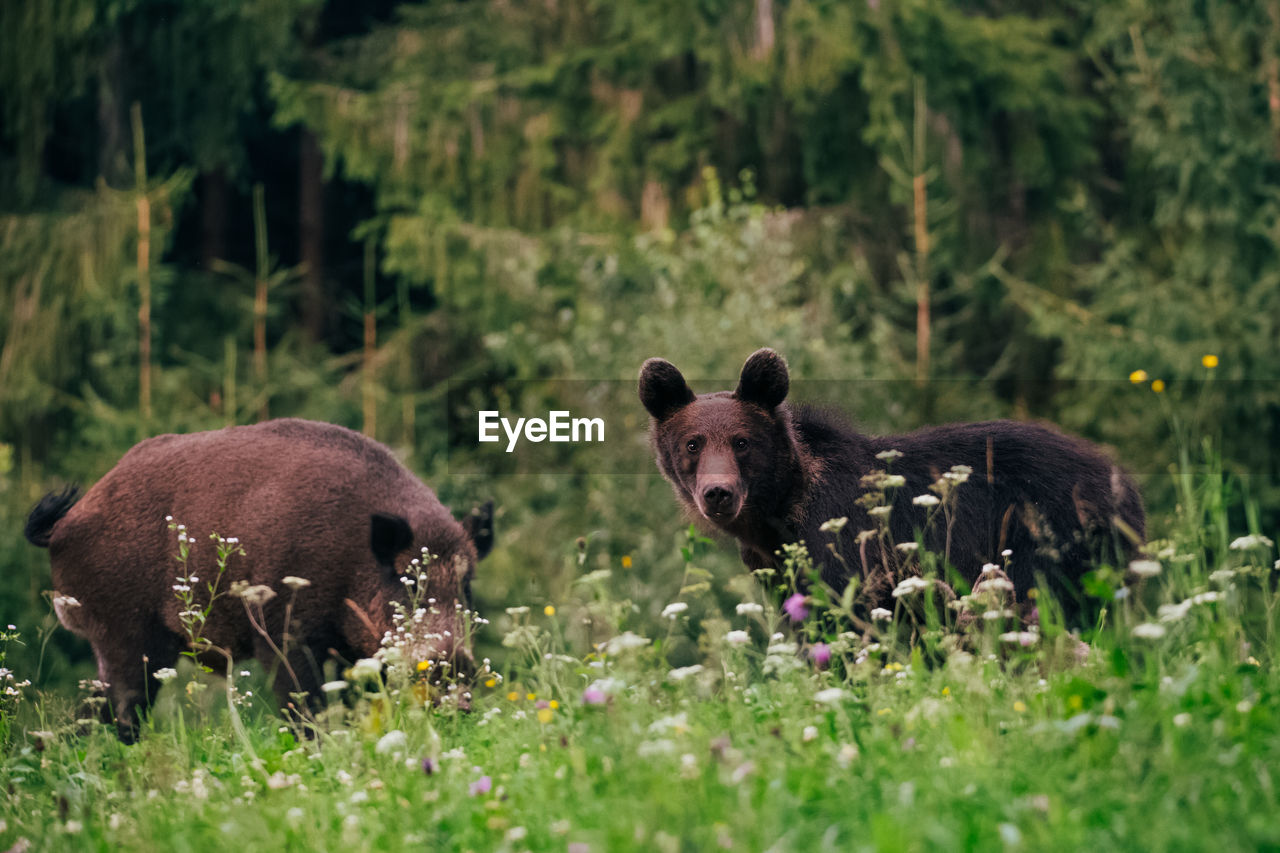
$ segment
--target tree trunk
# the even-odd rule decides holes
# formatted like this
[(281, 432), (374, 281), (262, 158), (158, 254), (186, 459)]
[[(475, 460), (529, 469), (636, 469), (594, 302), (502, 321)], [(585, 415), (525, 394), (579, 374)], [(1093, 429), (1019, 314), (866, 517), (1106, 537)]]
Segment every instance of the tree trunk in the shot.
[(203, 174), (201, 178), (201, 257), (203, 270), (211, 271), (215, 260), (226, 259), (226, 227), (229, 198), (229, 185), (225, 168), (220, 166)]
[(323, 341), (327, 330), (329, 307), (324, 276), (324, 198), (323, 157), (314, 134), (305, 128), (301, 133), (299, 160), (299, 257), (302, 264), (301, 283), (301, 314), (304, 327), (313, 341)]

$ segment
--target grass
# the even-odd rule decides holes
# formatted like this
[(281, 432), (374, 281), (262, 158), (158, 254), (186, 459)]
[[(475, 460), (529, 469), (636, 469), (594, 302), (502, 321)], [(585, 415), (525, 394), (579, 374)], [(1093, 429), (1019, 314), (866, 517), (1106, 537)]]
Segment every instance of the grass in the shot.
[[(1092, 589), (1111, 597), (1086, 648), (1051, 623), (1033, 638), (1000, 637), (1011, 626), (981, 621), (964, 637), (929, 621), (915, 622), (908, 596), (891, 619), (874, 621), (868, 635), (793, 629), (778, 602), (722, 612), (710, 603), (725, 596), (697, 566), (703, 542), (690, 538), (679, 600), (696, 604), (645, 623), (602, 572), (590, 573), (558, 607), (513, 608), (504, 618), (505, 655), (476, 687), (472, 714), (423, 707), (405, 682), (331, 710), (316, 738), (300, 738), (267, 705), (249, 696), (232, 718), (220, 684), (187, 667), (165, 689), (138, 745), (125, 747), (102, 725), (78, 734), (69, 698), (22, 688), (0, 712), (12, 729), (0, 760), (0, 848), (208, 850), (235, 844), (247, 850), (396, 849), (521, 850), (1162, 850), (1177, 849), (1254, 850), (1280, 846), (1275, 769), (1280, 767), (1280, 692), (1274, 546), (1262, 536), (1228, 538), (1223, 479), (1217, 470), (1199, 483), (1188, 482), (1169, 540), (1151, 543), (1147, 577), (1125, 588), (1102, 572)], [(582, 640), (585, 619), (621, 641), (595, 644)], [(833, 655), (827, 667), (810, 659), (819, 639)], [(260, 672), (236, 688), (267, 694)]]

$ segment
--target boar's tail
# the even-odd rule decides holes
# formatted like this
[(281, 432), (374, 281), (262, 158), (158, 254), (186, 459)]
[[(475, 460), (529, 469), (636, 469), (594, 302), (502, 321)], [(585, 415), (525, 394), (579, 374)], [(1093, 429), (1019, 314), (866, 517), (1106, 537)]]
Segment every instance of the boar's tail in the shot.
[(24, 530), (24, 534), (27, 540), (38, 547), (48, 547), (52, 530), (58, 522), (71, 508), (80, 496), (79, 486), (71, 485), (61, 491), (50, 492), (41, 499), (28, 516)]

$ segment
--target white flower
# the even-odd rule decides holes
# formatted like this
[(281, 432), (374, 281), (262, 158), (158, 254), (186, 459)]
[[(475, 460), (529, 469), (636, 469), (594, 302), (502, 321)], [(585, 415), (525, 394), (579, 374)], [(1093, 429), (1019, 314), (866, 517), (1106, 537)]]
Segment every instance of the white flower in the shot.
[(1005, 549), (1001, 551), (1001, 556), (1007, 558), (1011, 557), (1013, 553), (1011, 549)]
[(802, 738), (803, 742), (807, 743), (817, 739), (819, 733), (816, 726), (809, 725), (804, 728), (802, 734)]
[(376, 680), (380, 678), (382, 670), (382, 665), (380, 661), (372, 658), (363, 658), (355, 662), (352, 667), (350, 674), (355, 681)]
[(1191, 714), (1183, 712), (1174, 716), (1172, 720), (1175, 726), (1180, 727), (1184, 727), (1190, 723), (1192, 719)]
[(917, 506), (928, 507), (936, 506), (940, 503), (940, 499), (936, 496), (931, 494), (922, 494), (912, 498), (912, 503)]
[(992, 621), (1004, 618), (1011, 618), (1015, 615), (1013, 611), (1009, 609), (999, 610), (992, 609), (994, 610), (988, 610), (983, 613), (983, 620)]
[(725, 641), (732, 646), (743, 646), (750, 642), (750, 636), (748, 632), (744, 630), (730, 630), (725, 636)]
[(1190, 599), (1174, 604), (1164, 604), (1159, 606), (1157, 612), (1158, 618), (1163, 622), (1171, 622), (1180, 620), (1187, 615), (1193, 603)]
[(882, 461), (891, 462), (903, 456), (901, 451), (894, 449), (890, 449), (876, 453), (876, 458)]
[(813, 697), (814, 701), (822, 704), (835, 705), (842, 701), (846, 697), (846, 692), (842, 689), (838, 687), (832, 687), (816, 692)]
[(919, 546), (918, 542), (903, 542), (896, 545), (896, 549), (905, 553), (913, 553), (917, 551)]
[(906, 480), (903, 475), (887, 474), (881, 477), (880, 485), (885, 488), (899, 488), (906, 485)]
[(838, 533), (845, 527), (848, 521), (848, 517), (840, 517), (827, 520), (820, 525), (820, 531)]
[(379, 754), (402, 755), (407, 751), (408, 738), (404, 731), (396, 729), (388, 732), (380, 738), (375, 747), (375, 753)]
[(323, 692), (330, 693), (339, 692), (346, 689), (349, 686), (347, 681), (343, 680), (336, 680), (324, 683), (321, 688)]
[(1225, 585), (1235, 576), (1236, 572), (1229, 569), (1221, 569), (1213, 571), (1209, 576), (1209, 580), (1212, 582)]
[(1154, 640), (1163, 637), (1166, 633), (1165, 627), (1157, 623), (1143, 623), (1136, 626), (1132, 629), (1132, 635), (1137, 638)]
[(520, 606), (516, 607), (509, 607), (504, 611), (509, 615), (514, 617), (528, 614), (531, 609), (527, 606)]
[(651, 642), (648, 638), (641, 637), (628, 630), (620, 635), (610, 639), (603, 644), (604, 652), (608, 655), (615, 655), (623, 651), (644, 647)]
[(679, 615), (689, 610), (687, 602), (678, 601), (667, 605), (662, 611), (661, 616), (668, 619), (675, 619)]
[(1007, 632), (1000, 634), (999, 640), (1007, 643), (1020, 645), (1024, 647), (1033, 645), (1038, 640), (1038, 634), (1028, 631), (1017, 631), (1015, 632)]
[(78, 608), (82, 606), (80, 602), (73, 596), (59, 594), (54, 596), (53, 601), (54, 608)]
[(640, 757), (645, 758), (673, 754), (676, 750), (676, 745), (673, 740), (665, 739), (658, 739), (658, 740), (642, 742), (637, 748), (637, 753)]
[(891, 512), (891, 507), (887, 506), (877, 506), (869, 509), (868, 513), (873, 516), (880, 517), (888, 516)]
[(852, 762), (858, 758), (859, 754), (858, 748), (855, 745), (846, 743), (841, 746), (837, 756), (837, 760), (841, 767), (847, 769)]
[(995, 577), (983, 581), (979, 584), (980, 590), (989, 590), (1012, 591), (1016, 588), (1011, 581), (1003, 577)]
[(682, 734), (689, 730), (688, 715), (686, 711), (660, 718), (649, 725), (648, 730), (655, 734), (667, 734), (671, 733)]
[(1260, 547), (1270, 548), (1274, 543), (1268, 538), (1259, 534), (1252, 534), (1246, 536), (1240, 537), (1232, 541), (1228, 547), (1232, 550), (1247, 550)]
[(877, 607), (872, 610), (870, 616), (875, 621), (887, 621), (892, 619), (892, 612), (885, 608), (881, 607)]
[(892, 593), (893, 597), (898, 598), (920, 592), (926, 589), (930, 586), (930, 581), (917, 576), (913, 576), (905, 579), (899, 583)]
[(1157, 576), (1161, 573), (1162, 569), (1161, 563), (1155, 560), (1134, 560), (1129, 563), (1129, 571), (1138, 576), (1144, 578)]
[(166, 683), (176, 677), (177, 673), (175, 669), (170, 667), (165, 667), (157, 670), (153, 676), (156, 680), (162, 683)]
[(992, 574), (1001, 571), (1001, 567), (997, 564), (993, 563), (987, 563), (982, 566), (981, 572), (983, 575)]
[(694, 665), (672, 669), (668, 674), (668, 680), (675, 682), (679, 682), (703, 672), (704, 668), (701, 664), (694, 664)]
[(753, 602), (744, 602), (737, 605), (736, 609), (737, 615), (757, 615), (763, 613), (763, 605)]

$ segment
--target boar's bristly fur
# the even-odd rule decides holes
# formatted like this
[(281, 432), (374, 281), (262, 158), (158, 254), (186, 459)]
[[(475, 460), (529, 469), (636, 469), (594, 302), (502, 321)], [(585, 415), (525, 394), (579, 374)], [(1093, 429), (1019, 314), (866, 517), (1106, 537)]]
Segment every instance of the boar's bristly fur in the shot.
[[(856, 578), (865, 607), (893, 606), (889, 593), (914, 562), (895, 546), (922, 538), (927, 549), (946, 556), (952, 568), (971, 586), (988, 562), (1002, 565), (1021, 599), (1043, 578), (1072, 619), (1078, 614), (1079, 580), (1097, 558), (1124, 561), (1144, 536), (1145, 518), (1140, 494), (1130, 476), (1095, 445), (1041, 424), (1004, 421), (937, 426), (902, 435), (878, 437), (861, 435), (828, 410), (785, 404), (790, 382), (786, 363), (776, 352), (763, 348), (747, 359), (736, 390), (695, 396), (676, 367), (660, 359), (648, 359), (640, 373), (639, 396), (652, 418), (650, 437), (658, 466), (692, 516), (737, 539), (744, 562), (752, 569), (780, 566), (779, 548), (803, 540), (825, 582), (840, 592)], [(863, 479), (875, 472), (889, 472), (905, 480), (892, 488), (887, 536), (859, 542), (859, 532), (882, 529), (861, 499), (877, 486)], [(935, 496), (930, 487), (955, 466), (972, 469), (945, 514), (914, 502), (913, 497)], [(848, 518), (844, 531), (822, 530), (824, 521)], [(899, 459), (877, 458), (886, 451), (900, 451)]]
[[(266, 585), (278, 594), (265, 604), (266, 629), (277, 645), (288, 628), (290, 668), (313, 701), (319, 694), (323, 662), (334, 652), (347, 661), (374, 655), (392, 625), (392, 602), (407, 598), (401, 577), (424, 548), (430, 550), (425, 595), (437, 600), (425, 630), (431, 642), (412, 652), (437, 661), (449, 661), (455, 673), (467, 673), (472, 661), (460, 625), (479, 553), (471, 536), (434, 494), (381, 444), (341, 426), (285, 418), (255, 425), (182, 435), (162, 435), (139, 443), (76, 503), (73, 490), (47, 495), (30, 514), (26, 531), (30, 542), (49, 547), (57, 613), (64, 626), (90, 641), (122, 740), (136, 738), (139, 711), (145, 711), (158, 688), (154, 672), (173, 665), (188, 644), (174, 587), (180, 571), (176, 535), (165, 518), (184, 524), (193, 544), (185, 570), (196, 577), (197, 602), (208, 601), (207, 586), (217, 576), (216, 549), (210, 534), (238, 538), (245, 555), (233, 554), (218, 589), (224, 591), (237, 581)], [(297, 687), (276, 660), (270, 645), (251, 627), (242, 601), (226, 595), (216, 601), (201, 634), (207, 641), (239, 658), (255, 657), (277, 674), (275, 688), (283, 706)], [(486, 530), (484, 549), (491, 543), (491, 506), (469, 526)], [(311, 582), (295, 593), (282, 583), (291, 574)], [(291, 625), (283, 624), (286, 603), (293, 599)]]

